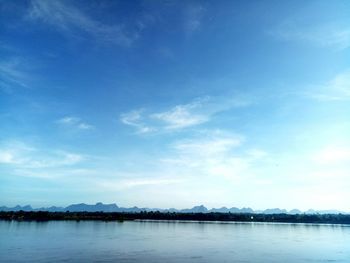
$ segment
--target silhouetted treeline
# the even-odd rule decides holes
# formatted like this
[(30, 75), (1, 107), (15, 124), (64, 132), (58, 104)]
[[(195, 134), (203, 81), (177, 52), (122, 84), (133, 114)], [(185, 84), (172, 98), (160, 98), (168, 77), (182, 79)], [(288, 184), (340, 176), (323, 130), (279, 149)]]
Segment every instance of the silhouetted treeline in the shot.
[(90, 220), (113, 221), (136, 220), (184, 220), (207, 221), (229, 221), (252, 222), (274, 222), (297, 223), (312, 223), (335, 224), (350, 224), (350, 215), (342, 214), (299, 214), (295, 215), (287, 214), (275, 214), (231, 213), (183, 213), (169, 212), (165, 213), (159, 212), (122, 213), (115, 212), (111, 213), (105, 212), (53, 212), (41, 211), (31, 212), (20, 211), (16, 212), (0, 212), (0, 219), (5, 220), (43, 221), (54, 220)]

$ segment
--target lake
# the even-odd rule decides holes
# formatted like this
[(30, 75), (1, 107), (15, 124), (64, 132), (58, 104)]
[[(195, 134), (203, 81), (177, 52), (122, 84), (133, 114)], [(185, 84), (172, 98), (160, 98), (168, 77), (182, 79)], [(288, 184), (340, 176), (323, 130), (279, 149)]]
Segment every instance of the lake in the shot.
[(252, 262), (350, 262), (350, 227), (338, 225), (277, 224), (267, 223), (237, 223), (189, 222), (169, 221), (165, 222), (143, 221), (110, 222), (92, 221), (65, 221), (31, 222), (0, 221), (0, 262), (108, 262), (112, 261), (117, 262)]

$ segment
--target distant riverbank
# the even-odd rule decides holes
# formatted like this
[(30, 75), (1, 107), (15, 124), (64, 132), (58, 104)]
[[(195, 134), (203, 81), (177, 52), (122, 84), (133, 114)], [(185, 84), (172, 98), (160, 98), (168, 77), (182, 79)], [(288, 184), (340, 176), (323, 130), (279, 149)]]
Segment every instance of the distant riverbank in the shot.
[(32, 212), (20, 211), (12, 212), (14, 211), (2, 212), (0, 214), (0, 220), (33, 221), (67, 220), (73, 220), (77, 221), (84, 220), (113, 221), (140, 220), (171, 220), (194, 221), (222, 221), (245, 222), (260, 222), (293, 223), (335, 224), (350, 224), (350, 215), (340, 214), (300, 214), (296, 215), (284, 214), (265, 214), (241, 213), (237, 214), (233, 213), (173, 213), (169, 212), (165, 213), (159, 212), (122, 213), (115, 212), (111, 213), (103, 212), (56, 212), (38, 211)]

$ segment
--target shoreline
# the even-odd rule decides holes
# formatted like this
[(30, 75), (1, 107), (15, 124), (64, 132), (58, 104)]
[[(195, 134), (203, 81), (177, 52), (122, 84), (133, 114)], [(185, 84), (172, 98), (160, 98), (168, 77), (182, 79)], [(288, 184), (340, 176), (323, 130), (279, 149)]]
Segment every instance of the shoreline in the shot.
[(344, 214), (300, 214), (296, 215), (286, 214), (260, 214), (242, 213), (238, 214), (232, 213), (172, 213), (150, 212), (131, 213), (109, 212), (53, 212), (41, 211), (29, 212), (21, 211), (11, 212), (0, 211), (0, 220), (13, 221), (36, 221), (40, 222), (49, 221), (109, 221), (120, 222), (127, 221), (150, 222), (173, 222), (188, 223), (192, 222), (201, 223), (267, 223), (275, 224), (277, 223), (286, 224), (297, 224), (350, 225), (350, 215)]

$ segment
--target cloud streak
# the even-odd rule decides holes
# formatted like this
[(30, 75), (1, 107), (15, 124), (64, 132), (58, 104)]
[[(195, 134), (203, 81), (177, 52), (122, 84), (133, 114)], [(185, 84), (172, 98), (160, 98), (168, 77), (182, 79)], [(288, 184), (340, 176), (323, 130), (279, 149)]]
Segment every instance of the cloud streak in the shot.
[(156, 128), (147, 126), (147, 125), (143, 123), (144, 119), (143, 114), (144, 110), (142, 109), (138, 109), (140, 110), (133, 110), (129, 112), (121, 114), (120, 117), (120, 121), (124, 124), (136, 128), (137, 132), (141, 134), (156, 131)]
[(252, 164), (257, 160), (263, 159), (267, 154), (263, 151), (259, 149), (242, 150), (245, 139), (241, 136), (221, 131), (209, 131), (206, 135), (185, 140), (178, 141), (172, 145), (173, 155), (171, 158), (166, 158), (162, 159), (163, 163), (172, 166), (172, 170), (181, 169), (182, 173), (193, 174), (200, 176), (206, 176), (223, 177), (234, 180), (240, 180), (242, 175), (251, 170)]
[(183, 182), (183, 180), (160, 177), (152, 178), (147, 177), (145, 178), (136, 178), (124, 179), (104, 180), (100, 180), (95, 183), (98, 185), (103, 189), (108, 190), (126, 190), (128, 189), (137, 187), (158, 186), (170, 185), (179, 183)]
[(73, 34), (76, 32), (83, 32), (93, 37), (97, 40), (122, 46), (129, 46), (133, 44), (133, 42), (137, 40), (139, 36), (139, 32), (132, 32), (128, 31), (121, 25), (107, 25), (92, 18), (73, 5), (69, 5), (63, 1), (54, 1), (32, 0), (31, 5), (31, 9), (29, 15), (29, 19), (42, 21), (52, 26), (65, 33), (69, 33)]
[(347, 49), (350, 45), (350, 27), (341, 27), (334, 25), (323, 25), (310, 27), (300, 26), (292, 22), (282, 24), (279, 29), (269, 32), (270, 34), (279, 39), (286, 41), (298, 42), (310, 44), (317, 47), (326, 48), (333, 48), (336, 50), (342, 50)]
[[(307, 45), (320, 48), (327, 48), (336, 51), (341, 51), (350, 47), (350, 26), (347, 14), (342, 4), (338, 5), (324, 5), (317, 2), (309, 2), (302, 8), (289, 13), (288, 15), (267, 32), (271, 36), (279, 40)], [(331, 10), (338, 10), (335, 12), (329, 11)]]
[(203, 108), (206, 99), (198, 99), (191, 103), (182, 105), (178, 105), (174, 107), (167, 111), (151, 114), (150, 118), (161, 121), (164, 125), (164, 129), (168, 130), (179, 129), (185, 128), (198, 125), (207, 122), (209, 118), (208, 114), (201, 112), (201, 108)]
[(249, 104), (248, 102), (239, 100), (214, 98), (207, 96), (207, 97), (196, 98), (192, 102), (185, 104), (179, 104), (169, 108), (169, 109), (162, 111), (148, 112), (144, 109), (133, 110), (126, 113), (122, 113), (120, 116), (120, 121), (124, 124), (136, 128), (137, 133), (170, 132), (182, 130), (188, 128), (195, 127), (208, 122), (212, 119), (214, 115), (220, 112), (228, 110), (233, 108), (245, 106)]
[(52, 168), (56, 168), (68, 166), (73, 166), (82, 162), (86, 159), (84, 156), (80, 154), (61, 150), (56, 150), (48, 151), (36, 148), (21, 142), (8, 142), (2, 144), (0, 148), (0, 163), (16, 169), (26, 169), (30, 170), (33, 169)]
[(66, 116), (58, 120), (57, 121), (58, 124), (64, 127), (75, 128), (73, 129), (84, 130), (90, 130), (94, 129), (94, 126), (85, 122), (84, 122), (79, 118), (71, 116)]
[(350, 99), (350, 69), (340, 73), (335, 76), (330, 80), (322, 85), (315, 86), (311, 86), (306, 94), (306, 96), (316, 100), (323, 101), (346, 101)]
[(15, 57), (10, 59), (1, 61), (0, 64), (0, 89), (4, 90), (9, 92), (12, 91), (13, 87), (21, 87), (26, 88), (28, 87), (27, 83), (29, 79), (29, 76), (23, 68), (23, 61), (20, 59)]

